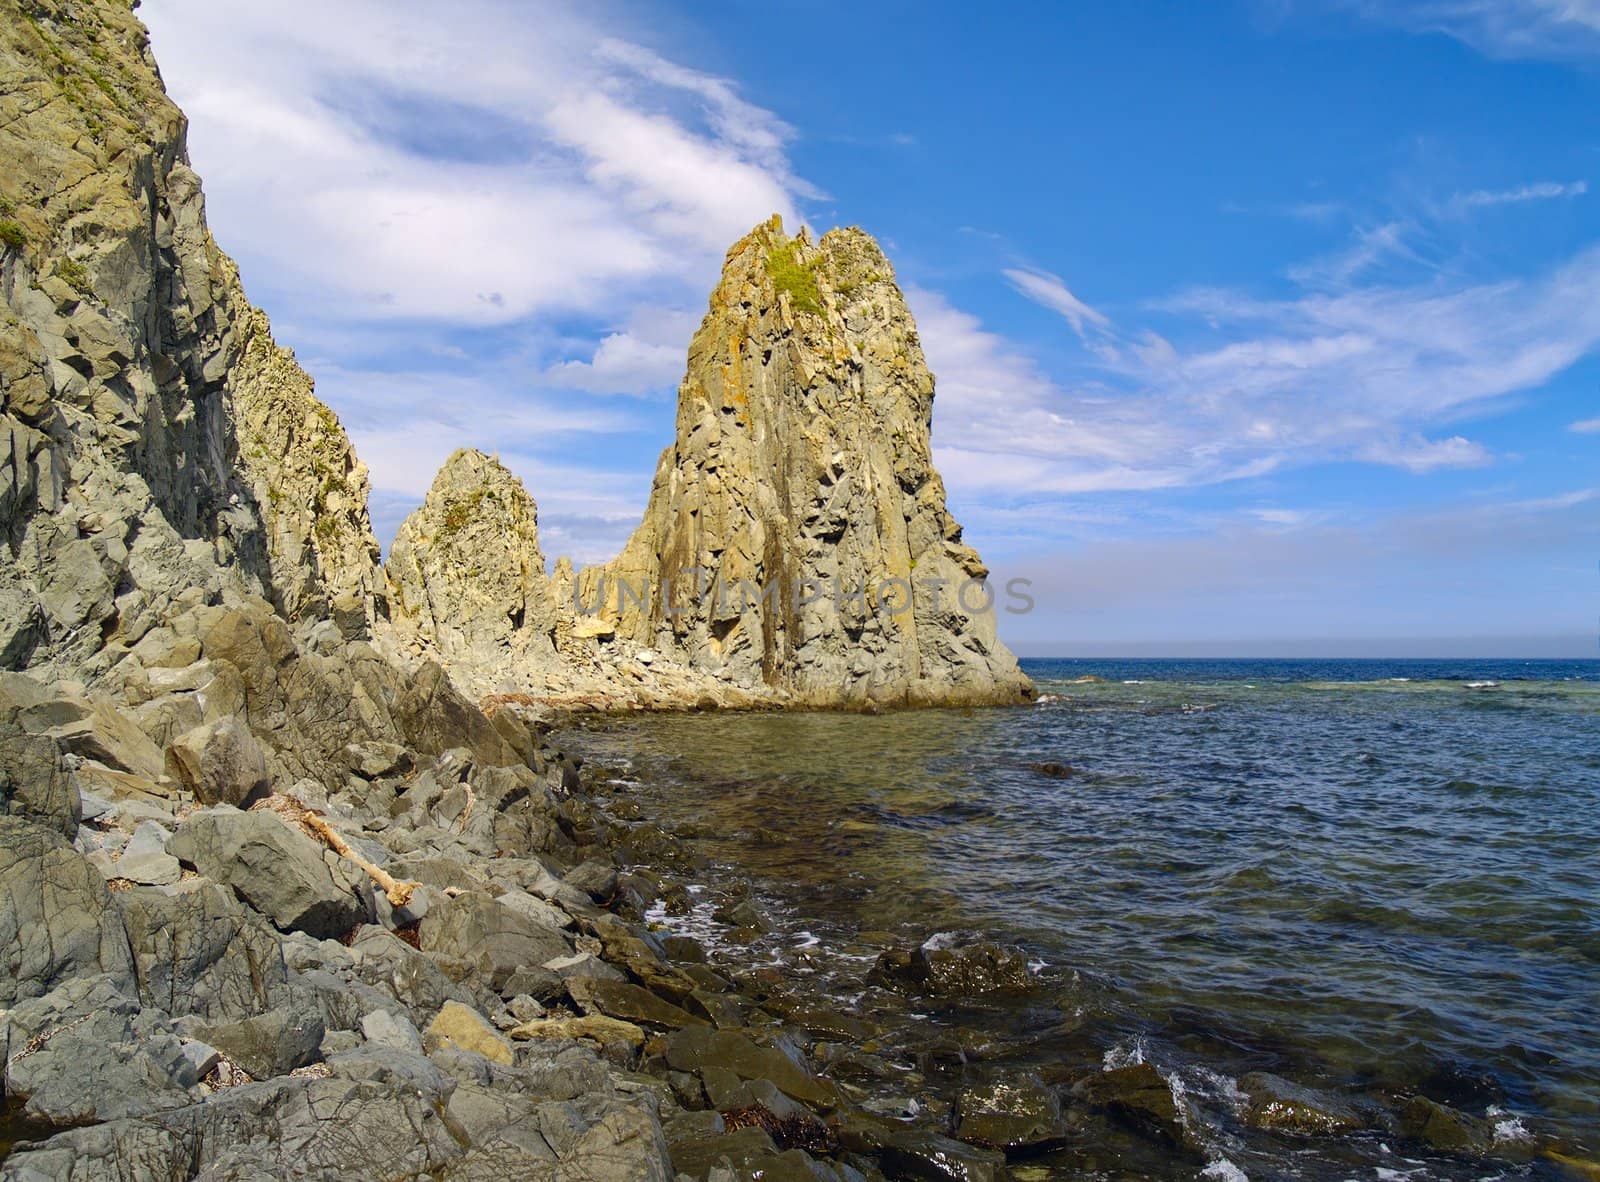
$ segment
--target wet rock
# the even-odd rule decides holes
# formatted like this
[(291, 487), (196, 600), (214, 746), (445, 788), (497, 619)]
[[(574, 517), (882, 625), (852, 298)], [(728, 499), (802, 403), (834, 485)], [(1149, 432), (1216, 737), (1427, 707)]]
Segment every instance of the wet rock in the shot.
[(1073, 1096), (1093, 1106), (1114, 1114), (1141, 1129), (1178, 1145), (1184, 1142), (1185, 1126), (1170, 1085), (1153, 1065), (1145, 1062), (1100, 1072), (1079, 1081), (1071, 1090)]
[(203, 804), (241, 806), (270, 790), (270, 781), (265, 754), (246, 726), (238, 718), (226, 717), (209, 722), (182, 735), (166, 747), (165, 762), (166, 770)]
[(1077, 769), (1070, 765), (1052, 761), (1032, 762), (1029, 769), (1037, 774), (1048, 778), (1059, 779), (1068, 779), (1078, 774)]
[(1067, 1134), (1058, 1093), (1034, 1080), (1023, 1079), (1000, 1081), (962, 1090), (957, 1104), (958, 1120), (956, 1135), (960, 1140), (1009, 1153), (1028, 1151), (1038, 1152), (1063, 1142)]
[(567, 982), (567, 992), (585, 1012), (596, 1012), (633, 1022), (675, 1029), (706, 1024), (705, 1019), (697, 1017), (640, 987), (625, 983), (594, 978), (574, 977)]
[(118, 895), (137, 973), (138, 995), (145, 1006), (156, 1006), (174, 1015), (194, 1014), (213, 1021), (241, 1020), (268, 1008), (277, 992), (287, 984), (287, 971), (277, 934), (263, 917), (242, 905), (232, 893), (208, 882), (173, 895), (150, 889), (128, 891)]
[(17, 817), (0, 817), (0, 1006), (44, 995), (71, 978), (103, 973), (109, 975), (121, 991), (132, 994), (136, 989), (132, 956), (122, 918), (100, 874), (58, 832)]
[(283, 930), (300, 930), (320, 938), (343, 935), (366, 917), (366, 906), (334, 878), (323, 856), (323, 847), (270, 812), (240, 812), (226, 807), (194, 814), (185, 821), (167, 847), (169, 852), (207, 877), (231, 887), (248, 905), (265, 915)]
[(511, 1043), (494, 1028), (484, 1016), (474, 1009), (453, 1001), (445, 1004), (423, 1033), (423, 1044), (430, 1052), (445, 1047), (453, 1047), (481, 1055), (492, 1061), (507, 1065), (513, 1064), (515, 1057)]
[(988, 994), (1025, 991), (1033, 986), (1025, 956), (1019, 950), (983, 941), (960, 946), (923, 945), (913, 949), (890, 949), (880, 955), (869, 977), (873, 983), (956, 1000)]
[(310, 1007), (282, 1006), (255, 1017), (232, 1023), (200, 1026), (195, 1032), (198, 1038), (218, 1050), (255, 1079), (265, 1079), (281, 1075), (318, 1060), (326, 1029), (322, 1016)]
[(453, 958), (470, 965), (486, 984), (498, 991), (518, 968), (538, 966), (571, 952), (571, 946), (561, 931), (538, 922), (484, 894), (468, 891), (430, 910), (417, 930), (422, 951)]
[(960, 1142), (929, 1131), (906, 1128), (895, 1128), (888, 1131), (877, 1153), (878, 1161), (885, 1174), (892, 1179), (916, 1180), (920, 1182), (994, 1182), (1004, 1168), (1005, 1159), (1002, 1154)]
[(808, 1104), (828, 1107), (838, 1104), (838, 1095), (831, 1084), (816, 1077), (806, 1066), (780, 1049), (760, 1046), (745, 1035), (731, 1030), (715, 1030), (704, 1027), (689, 1027), (672, 1036), (667, 1044), (666, 1057), (669, 1066), (680, 1071), (704, 1072), (708, 1067), (725, 1069), (744, 1080), (768, 1080), (787, 1095)]
[(1399, 1127), (1404, 1136), (1446, 1153), (1483, 1153), (1493, 1145), (1493, 1131), (1489, 1123), (1421, 1096), (1412, 1098), (1399, 1113)]
[(1329, 1135), (1354, 1131), (1365, 1124), (1356, 1108), (1335, 1096), (1309, 1089), (1269, 1073), (1255, 1072), (1240, 1078), (1239, 1088), (1248, 1097), (1243, 1116), (1247, 1123), (1259, 1128), (1315, 1135)]

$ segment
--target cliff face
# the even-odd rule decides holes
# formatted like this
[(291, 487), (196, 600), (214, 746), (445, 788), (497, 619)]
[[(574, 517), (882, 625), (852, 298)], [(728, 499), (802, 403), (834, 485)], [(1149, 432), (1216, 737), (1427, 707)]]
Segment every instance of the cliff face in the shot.
[(8, 555), (0, 581), (0, 665), (15, 668), (61, 659), (93, 677), (154, 626), (181, 609), (237, 592), (262, 593), (291, 619), (324, 615), (337, 606), (350, 633), (363, 631), (373, 618), (376, 548), (366, 514), (366, 477), (336, 419), (312, 395), (311, 381), (273, 340), (265, 317), (245, 300), (236, 269), (208, 234), (199, 181), (186, 159), (184, 118), (163, 92), (142, 26), (123, 5), (0, 0), (0, 287), (0, 392), (0, 533)]
[(996, 634), (994, 605), (979, 585), (988, 573), (946, 508), (943, 485), (930, 460), (933, 385), (910, 314), (883, 251), (860, 229), (833, 230), (818, 242), (787, 237), (776, 217), (734, 245), (691, 348), (679, 398), (676, 440), (661, 457), (644, 520), (616, 561), (581, 573), (582, 604), (614, 625), (617, 636), (661, 647), (696, 668), (743, 687), (765, 687), (803, 703), (838, 705), (1004, 702), (1023, 699), (1031, 687)]

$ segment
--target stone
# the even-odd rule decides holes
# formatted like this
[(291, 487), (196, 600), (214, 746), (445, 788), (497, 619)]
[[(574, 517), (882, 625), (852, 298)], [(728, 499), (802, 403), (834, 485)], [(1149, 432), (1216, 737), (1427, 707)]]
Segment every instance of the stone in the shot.
[(518, 1024), (507, 1033), (514, 1040), (591, 1040), (604, 1048), (617, 1046), (634, 1053), (644, 1045), (646, 1033), (635, 1024), (598, 1014), (589, 1014), (579, 1017), (551, 1017), (539, 1018)]
[(508, 1065), (514, 1063), (515, 1055), (510, 1043), (480, 1012), (454, 1001), (445, 1004), (423, 1033), (424, 1045), (431, 1051), (450, 1045), (483, 1056), (492, 1061)]
[(631, 984), (591, 977), (574, 976), (567, 981), (567, 992), (585, 1013), (596, 1012), (633, 1022), (671, 1029), (707, 1025), (706, 1020), (660, 998), (651, 992)]
[(409, 750), (397, 743), (372, 740), (366, 742), (348, 745), (345, 749), (346, 766), (354, 773), (364, 779), (373, 780), (409, 773), (415, 765)]
[(13, 719), (0, 718), (0, 813), (30, 820), (54, 829), (70, 839), (75, 835), (83, 814), (80, 792), (76, 783), (63, 767), (60, 746), (48, 736), (29, 734)]
[(84, 712), (82, 716), (52, 727), (44, 732), (65, 751), (85, 759), (94, 760), (112, 769), (154, 780), (163, 775), (163, 758), (159, 748), (146, 737), (131, 717), (107, 703), (83, 703)]
[(1024, 1151), (1038, 1152), (1066, 1142), (1068, 1130), (1063, 1120), (1060, 1099), (1056, 1092), (1031, 1079), (1022, 1078), (994, 1082), (964, 1089), (958, 1098), (956, 1135), (959, 1140), (1008, 1153)]
[(1414, 1096), (1401, 1110), (1399, 1116), (1400, 1131), (1406, 1137), (1442, 1152), (1476, 1154), (1485, 1152), (1493, 1145), (1493, 1131), (1489, 1123), (1422, 1096)]
[(985, 942), (956, 946), (945, 946), (931, 941), (914, 949), (890, 949), (880, 955), (869, 978), (876, 983), (954, 999), (1028, 990), (1034, 983), (1025, 957), (1019, 950)]
[(418, 932), (420, 948), (426, 952), (471, 964), (487, 985), (497, 991), (518, 968), (539, 966), (572, 950), (562, 931), (540, 923), (480, 892), (465, 892), (431, 909), (421, 922)]
[(1003, 1173), (1005, 1162), (1003, 1155), (931, 1132), (917, 1129), (893, 1129), (887, 1136), (878, 1153), (879, 1163), (890, 1178), (920, 1180), (924, 1182), (992, 1182)]
[(198, 1038), (215, 1048), (255, 1079), (268, 1079), (317, 1061), (326, 1029), (323, 1018), (312, 1008), (281, 1006), (262, 1014), (235, 1022), (200, 1026), (195, 1032)]
[(169, 852), (207, 877), (230, 886), (250, 907), (269, 917), (281, 930), (301, 930), (318, 937), (342, 936), (366, 917), (366, 908), (348, 889), (336, 882), (324, 859), (322, 847), (271, 812), (246, 812), (223, 808), (194, 813), (184, 822), (168, 845)]
[(362, 1020), (362, 1032), (367, 1041), (376, 1045), (411, 1054), (423, 1054), (422, 1039), (415, 1026), (404, 1014), (398, 1014), (388, 1010), (378, 1010), (364, 1016)]
[(114, 1120), (185, 1105), (198, 1098), (190, 1092), (197, 1079), (163, 1016), (142, 1013), (138, 1003), (120, 990), (119, 983), (103, 975), (71, 979), (46, 995), (19, 1003), (5, 1017), (12, 1052), (4, 1065), (5, 1094), (9, 1100), (24, 1100), (23, 1117), (58, 1125)]
[(1183, 1144), (1185, 1126), (1169, 1083), (1152, 1064), (1140, 1063), (1103, 1071), (1079, 1081), (1071, 1090), (1074, 1097), (1120, 1117), (1134, 1125), (1176, 1144)]
[(242, 1020), (269, 1008), (288, 982), (281, 943), (268, 920), (243, 905), (232, 892), (212, 883), (202, 883), (173, 895), (154, 889), (135, 889), (118, 895), (136, 970), (138, 994), (142, 1004), (159, 1008), (175, 1016), (190, 1014), (215, 1022)]
[(144, 821), (137, 826), (112, 867), (115, 876), (143, 885), (166, 885), (178, 881), (181, 871), (179, 861), (165, 851), (171, 835), (165, 827), (154, 821)]
[(240, 807), (271, 789), (265, 754), (248, 729), (238, 718), (226, 717), (214, 720), (186, 733), (168, 745), (165, 754), (165, 769), (204, 805), (226, 804)]
[(47, 994), (73, 977), (106, 974), (124, 994), (136, 992), (133, 959), (122, 918), (100, 874), (59, 833), (18, 817), (0, 817), (0, 1007)]
[(1301, 1086), (1267, 1072), (1251, 1072), (1242, 1077), (1237, 1084), (1247, 1099), (1243, 1115), (1247, 1123), (1260, 1128), (1312, 1135), (1329, 1136), (1358, 1130), (1365, 1123), (1356, 1107), (1336, 1097)]
[(670, 1067), (682, 1071), (703, 1072), (708, 1068), (722, 1068), (745, 1080), (768, 1080), (787, 1095), (808, 1105), (833, 1106), (839, 1101), (831, 1084), (818, 1078), (805, 1066), (780, 1049), (760, 1046), (740, 1031), (715, 1030), (704, 1027), (689, 1027), (674, 1034), (667, 1043), (666, 1058)]
[(515, 752), (498, 733), (491, 722), (456, 690), (444, 668), (436, 662), (428, 661), (406, 682), (394, 706), (395, 717), (409, 745), (422, 754), (436, 755), (463, 745), (470, 748), (475, 758), (487, 766), (504, 766), (521, 762)]

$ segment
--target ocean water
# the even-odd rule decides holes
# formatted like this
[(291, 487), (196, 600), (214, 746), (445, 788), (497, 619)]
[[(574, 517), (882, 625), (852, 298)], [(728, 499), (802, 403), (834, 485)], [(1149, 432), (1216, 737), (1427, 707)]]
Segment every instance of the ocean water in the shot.
[[(940, 932), (987, 932), (1024, 944), (1056, 998), (1055, 1008), (984, 1017), (1005, 1049), (993, 1070), (1033, 1071), (1084, 1058), (1153, 1062), (1192, 1106), (1205, 1162), (1176, 1164), (1068, 1152), (1035, 1165), (1056, 1176), (1182, 1176), (1315, 1178), (1561, 1177), (1544, 1152), (1600, 1158), (1600, 661), (1025, 661), (1043, 697), (1034, 707), (969, 711), (661, 716), (592, 722), (563, 740), (617, 773), (639, 812), (692, 835), (717, 874), (747, 879), (783, 924), (756, 954), (789, 961), (850, 1002), (878, 932), (916, 941)], [(1419, 1094), (1489, 1120), (1498, 1130), (1496, 1152), (1482, 1161), (1429, 1152), (1380, 1130), (1326, 1139), (1263, 1133), (1241, 1121), (1237, 1079), (1262, 1069), (1388, 1112)]]

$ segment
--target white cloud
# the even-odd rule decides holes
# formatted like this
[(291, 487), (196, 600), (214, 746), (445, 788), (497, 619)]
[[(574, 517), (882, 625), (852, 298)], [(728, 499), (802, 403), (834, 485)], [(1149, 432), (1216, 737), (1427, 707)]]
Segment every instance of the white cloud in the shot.
[(1333, 461), (1372, 461), (1420, 473), (1491, 463), (1487, 448), (1457, 433), (1434, 437), (1438, 427), (1491, 408), (1508, 396), (1536, 389), (1600, 345), (1600, 251), (1597, 245), (1544, 275), (1477, 285), (1437, 275), (1412, 285), (1345, 282), (1290, 298), (1263, 301), (1230, 291), (1194, 290), (1161, 306), (1188, 322), (1185, 345), (1088, 319), (1108, 340), (1141, 342), (1139, 348), (1098, 349), (1072, 382), (1047, 375), (1026, 353), (932, 291), (908, 292), (938, 384), (936, 443), (950, 485), (988, 496), (1171, 488), (1248, 478), (1291, 465)]
[(1402, 467), (1416, 473), (1425, 473), (1441, 469), (1485, 466), (1492, 462), (1492, 455), (1480, 444), (1458, 435), (1435, 441), (1418, 437), (1379, 441), (1367, 445), (1358, 452), (1359, 458), (1379, 464)]
[(1500, 190), (1479, 190), (1456, 195), (1450, 204), (1459, 209), (1470, 209), (1574, 197), (1586, 194), (1589, 189), (1588, 183), (1581, 180), (1567, 183), (1541, 182)]
[(1415, 31), (1442, 33), (1462, 41), (1490, 56), (1505, 58), (1547, 58), (1571, 61), (1600, 55), (1600, 0), (1344, 0), (1345, 7), (1352, 7), (1370, 18)]
[(278, 287), (295, 287), (345, 316), (443, 318), (466, 323), (506, 323), (539, 311), (607, 312), (644, 289), (702, 293), (729, 242), (775, 211), (796, 217), (796, 197), (816, 193), (789, 169), (784, 147), (794, 133), (780, 119), (740, 98), (732, 82), (684, 67), (621, 40), (578, 3), (523, 6), (491, 0), (468, 0), (447, 6), (355, 0), (332, 7), (303, 0), (265, 6), (219, 6), (199, 0), (159, 0), (144, 9), (169, 88), (192, 118), (192, 155), (206, 182), (218, 235), (248, 261), (270, 260)]
[(1569, 425), (1568, 430), (1575, 433), (1584, 434), (1600, 433), (1600, 417), (1577, 421)]
[(684, 368), (684, 351), (681, 346), (652, 344), (627, 333), (614, 333), (605, 337), (596, 348), (590, 361), (571, 360), (551, 366), (544, 373), (545, 380), (553, 385), (579, 389), (598, 394), (620, 394), (647, 395), (670, 387)]
[(1077, 298), (1059, 277), (1048, 272), (1030, 269), (1007, 269), (1003, 273), (1015, 289), (1029, 299), (1065, 317), (1080, 338), (1085, 338), (1086, 327), (1104, 330), (1110, 327), (1106, 317)]

